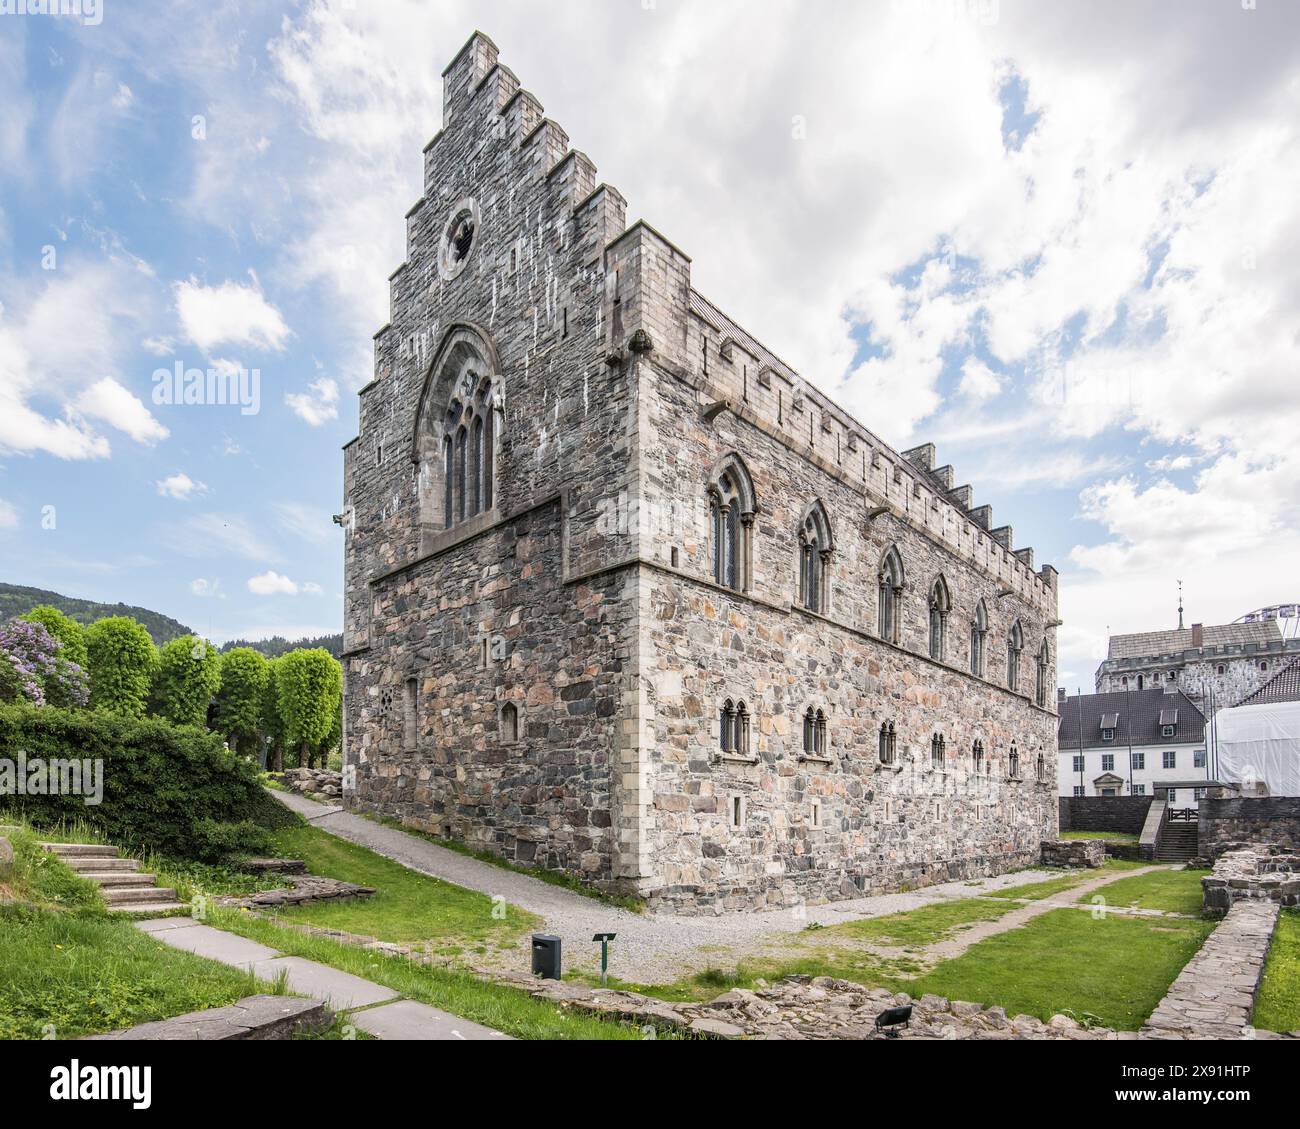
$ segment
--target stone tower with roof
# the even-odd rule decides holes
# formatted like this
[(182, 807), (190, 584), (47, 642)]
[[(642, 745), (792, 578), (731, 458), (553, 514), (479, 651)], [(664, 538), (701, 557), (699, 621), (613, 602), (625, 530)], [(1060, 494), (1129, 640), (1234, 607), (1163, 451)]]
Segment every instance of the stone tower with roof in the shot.
[(392, 321), (376, 336), (375, 380), (361, 392), (359, 436), (345, 454), (347, 803), (521, 862), (566, 871), (677, 913), (717, 912), (822, 901), (999, 872), (1038, 861), (1040, 841), (1055, 834), (1057, 572), (1035, 561), (927, 446), (898, 453), (824, 396), (691, 287), (691, 258), (647, 223), (626, 224), (626, 202), (502, 63), (490, 39), (476, 33), (446, 69), (443, 129), (424, 150), (424, 195), (408, 213), (408, 259), (391, 278)]

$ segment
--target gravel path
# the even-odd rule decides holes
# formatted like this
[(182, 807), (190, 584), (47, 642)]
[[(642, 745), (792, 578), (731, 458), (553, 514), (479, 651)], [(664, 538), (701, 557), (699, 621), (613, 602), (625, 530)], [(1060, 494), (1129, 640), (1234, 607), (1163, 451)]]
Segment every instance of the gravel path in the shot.
[[(498, 896), (544, 919), (546, 931), (562, 938), (565, 966), (588, 971), (599, 970), (599, 947), (590, 940), (596, 933), (613, 932), (619, 935), (611, 950), (611, 973), (629, 982), (644, 984), (669, 983), (707, 968), (729, 968), (744, 957), (770, 950), (814, 923), (827, 926), (891, 914), (1059, 876), (1059, 872), (1025, 871), (977, 881), (948, 883), (913, 892), (854, 899), (798, 910), (786, 909), (708, 917), (686, 917), (633, 913), (452, 851), (430, 841), (301, 797), (276, 791), (276, 798), (326, 832), (363, 846), (414, 871), (492, 896)], [(513, 956), (528, 960), (527, 949)]]

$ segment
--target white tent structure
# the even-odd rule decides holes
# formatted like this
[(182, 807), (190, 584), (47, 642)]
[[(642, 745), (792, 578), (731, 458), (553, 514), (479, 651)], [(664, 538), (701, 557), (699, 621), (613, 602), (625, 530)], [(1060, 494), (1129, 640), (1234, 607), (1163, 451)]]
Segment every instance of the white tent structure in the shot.
[(1256, 795), (1262, 791), (1271, 796), (1300, 797), (1300, 700), (1253, 705), (1245, 705), (1219, 711), (1214, 720), (1214, 728), (1217, 732), (1217, 777), (1221, 782), (1241, 785), (1244, 795)]

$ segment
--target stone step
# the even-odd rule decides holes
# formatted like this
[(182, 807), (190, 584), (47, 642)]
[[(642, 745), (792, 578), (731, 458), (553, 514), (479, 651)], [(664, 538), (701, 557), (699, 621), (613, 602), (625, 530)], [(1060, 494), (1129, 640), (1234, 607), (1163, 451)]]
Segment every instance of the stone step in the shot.
[(109, 912), (115, 914), (143, 914), (155, 916), (181, 910), (189, 911), (190, 907), (176, 900), (170, 901), (144, 902), (130, 902), (107, 906)]
[(87, 873), (128, 872), (138, 871), (141, 863), (137, 860), (112, 857), (91, 856), (79, 857), (72, 856), (63, 861), (74, 871), (83, 874)]
[(97, 883), (103, 888), (122, 889), (138, 887), (152, 889), (157, 881), (157, 876), (149, 873), (121, 871), (100, 873), (88, 872), (81, 872), (81, 876)]
[(104, 889), (104, 897), (107, 904), (111, 907), (134, 903), (174, 902), (178, 899), (174, 888), (145, 887), (121, 889), (111, 888)]
[(79, 844), (43, 843), (42, 848), (61, 857), (78, 858), (98, 857), (105, 858), (116, 858), (120, 855), (118, 849), (110, 845), (96, 844)]

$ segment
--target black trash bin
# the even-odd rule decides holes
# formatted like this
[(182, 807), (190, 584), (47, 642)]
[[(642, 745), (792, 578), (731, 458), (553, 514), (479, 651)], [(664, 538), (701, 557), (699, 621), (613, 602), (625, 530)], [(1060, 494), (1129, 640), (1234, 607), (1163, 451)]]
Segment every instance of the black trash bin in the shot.
[(544, 979), (561, 980), (561, 940), (558, 936), (546, 935), (532, 935), (532, 973)]

